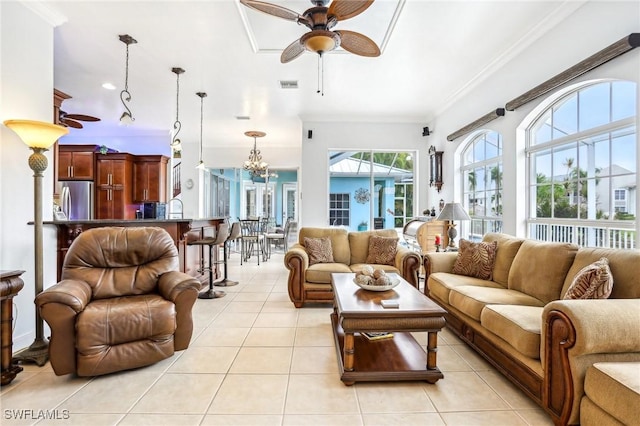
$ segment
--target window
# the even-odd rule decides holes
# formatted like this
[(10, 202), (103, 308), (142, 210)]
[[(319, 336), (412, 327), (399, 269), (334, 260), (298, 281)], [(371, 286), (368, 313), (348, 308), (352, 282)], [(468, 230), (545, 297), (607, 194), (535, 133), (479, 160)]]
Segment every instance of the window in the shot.
[(470, 240), (480, 240), (486, 232), (502, 232), (502, 137), (498, 132), (488, 131), (477, 135), (468, 142), (462, 153), (461, 169), (463, 182), (463, 203), (471, 218), (471, 223), (462, 223), (461, 235)]
[[(627, 201), (635, 195), (636, 163), (635, 92), (636, 83), (624, 81), (594, 83), (580, 88), (560, 98), (539, 116), (528, 131), (527, 155), (529, 159), (529, 233), (531, 238), (553, 241), (572, 242), (582, 246), (609, 247), (635, 247), (634, 221), (635, 217), (635, 204)], [(633, 191), (634, 195), (626, 192)]]
[(335, 226), (349, 226), (350, 224), (349, 218), (350, 218), (350, 193), (331, 193), (329, 199), (330, 204), (329, 215), (330, 225)]

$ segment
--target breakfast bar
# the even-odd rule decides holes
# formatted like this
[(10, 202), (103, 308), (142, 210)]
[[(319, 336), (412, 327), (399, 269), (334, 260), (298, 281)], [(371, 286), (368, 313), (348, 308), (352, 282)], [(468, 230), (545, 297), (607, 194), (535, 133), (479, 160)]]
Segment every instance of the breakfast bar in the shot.
[[(178, 249), (180, 262), (180, 270), (199, 279), (203, 285), (208, 285), (209, 275), (203, 272), (203, 262), (204, 256), (202, 247), (188, 245), (189, 242), (215, 236), (218, 225), (226, 220), (225, 216), (199, 219), (150, 219), (120, 220), (81, 220), (47, 221), (44, 225), (54, 225), (57, 229), (57, 280), (61, 279), (62, 266), (68, 249), (78, 235), (88, 229), (103, 227), (161, 227), (170, 234)], [(221, 277), (218, 268), (214, 272), (214, 279)]]

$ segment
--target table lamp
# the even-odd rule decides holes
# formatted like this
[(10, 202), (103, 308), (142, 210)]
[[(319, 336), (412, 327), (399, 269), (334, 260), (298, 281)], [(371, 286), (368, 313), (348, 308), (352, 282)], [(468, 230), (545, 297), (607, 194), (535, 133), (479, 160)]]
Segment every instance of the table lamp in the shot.
[[(43, 291), (43, 234), (42, 203), (42, 183), (43, 173), (49, 164), (44, 152), (62, 136), (69, 132), (68, 128), (50, 123), (30, 120), (6, 120), (3, 124), (15, 132), (20, 138), (33, 152), (29, 158), (28, 163), (34, 174), (34, 223), (35, 297)], [(35, 320), (36, 334), (34, 342), (26, 349), (17, 354), (14, 359), (20, 361), (31, 361), (42, 367), (47, 362), (48, 356), (48, 342), (44, 339), (43, 322), (37, 307), (35, 313)]]
[(457, 251), (458, 249), (455, 243), (455, 239), (457, 235), (456, 225), (454, 221), (459, 220), (471, 220), (470, 216), (466, 212), (461, 204), (453, 202), (445, 204), (442, 210), (436, 220), (441, 221), (448, 221), (449, 223), (448, 233), (449, 243), (445, 251)]

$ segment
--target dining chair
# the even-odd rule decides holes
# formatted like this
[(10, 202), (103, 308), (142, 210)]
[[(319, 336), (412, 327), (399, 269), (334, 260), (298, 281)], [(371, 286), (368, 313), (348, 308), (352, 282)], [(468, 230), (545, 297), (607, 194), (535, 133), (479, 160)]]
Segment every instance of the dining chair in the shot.
[(240, 221), (241, 231), (241, 254), (244, 262), (248, 261), (252, 254), (256, 253), (258, 265), (260, 264), (260, 255), (264, 256), (264, 234), (262, 231), (260, 219), (244, 219)]
[(291, 218), (288, 218), (285, 223), (284, 228), (280, 231), (276, 230), (272, 232), (267, 232), (265, 235), (265, 239), (267, 254), (267, 258), (270, 258), (271, 254), (272, 245), (281, 245), (285, 253), (288, 249), (288, 239), (292, 222)]

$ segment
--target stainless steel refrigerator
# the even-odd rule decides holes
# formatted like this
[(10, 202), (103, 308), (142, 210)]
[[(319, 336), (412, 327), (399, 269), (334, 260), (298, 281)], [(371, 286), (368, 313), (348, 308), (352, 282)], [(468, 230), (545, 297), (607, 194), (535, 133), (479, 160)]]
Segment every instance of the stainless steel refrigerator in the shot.
[(62, 210), (69, 220), (85, 220), (94, 218), (94, 192), (93, 182), (83, 181), (66, 181), (62, 182), (61, 197)]

